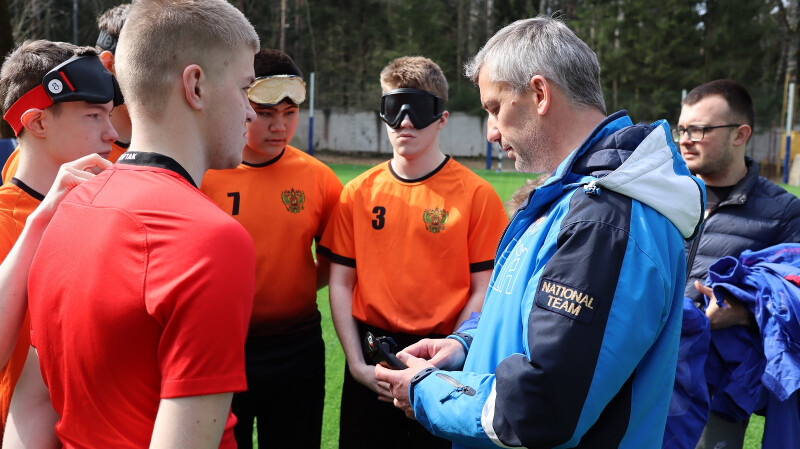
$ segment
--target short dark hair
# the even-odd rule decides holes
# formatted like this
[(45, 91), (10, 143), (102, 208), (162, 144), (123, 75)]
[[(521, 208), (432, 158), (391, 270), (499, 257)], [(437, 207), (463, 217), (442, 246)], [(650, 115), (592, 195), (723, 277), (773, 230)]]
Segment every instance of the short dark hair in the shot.
[(277, 75), (294, 75), (302, 78), (304, 75), (289, 55), (282, 51), (273, 49), (262, 49), (254, 56), (254, 70), (256, 78)]
[(98, 32), (103, 33), (114, 40), (112, 48), (110, 51), (113, 53), (116, 47), (116, 42), (119, 38), (120, 33), (128, 14), (130, 7), (130, 3), (124, 3), (111, 8), (105, 11), (97, 17)]
[(695, 104), (708, 97), (715, 95), (721, 96), (728, 104), (733, 115), (732, 119), (737, 120), (743, 120), (752, 128), (754, 127), (755, 115), (752, 98), (746, 88), (742, 85), (735, 81), (727, 79), (719, 79), (703, 84), (692, 89), (684, 99), (681, 104), (690, 106)]

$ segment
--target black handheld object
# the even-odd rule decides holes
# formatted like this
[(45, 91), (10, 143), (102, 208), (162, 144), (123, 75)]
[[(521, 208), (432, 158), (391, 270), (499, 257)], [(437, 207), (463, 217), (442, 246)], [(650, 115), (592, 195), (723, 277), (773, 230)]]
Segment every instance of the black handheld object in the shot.
[(365, 341), (368, 355), (376, 365), (385, 361), (389, 368), (396, 370), (406, 369), (408, 367), (394, 355), (397, 350), (397, 344), (392, 338), (383, 336), (379, 337), (375, 337), (371, 332), (366, 332)]

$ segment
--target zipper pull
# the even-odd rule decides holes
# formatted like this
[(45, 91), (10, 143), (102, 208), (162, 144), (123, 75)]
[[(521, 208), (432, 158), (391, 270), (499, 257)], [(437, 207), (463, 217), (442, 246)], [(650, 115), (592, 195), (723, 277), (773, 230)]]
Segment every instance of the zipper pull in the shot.
[[(453, 396), (454, 393), (460, 393), (464, 394), (468, 396), (474, 396), (476, 393), (475, 389), (469, 386), (463, 384), (454, 378), (446, 374), (437, 371), (436, 376), (442, 379), (451, 385), (456, 388), (448, 395), (448, 397)], [(448, 398), (446, 397), (441, 401), (443, 402)]]
[(596, 186), (596, 180), (594, 180), (584, 185), (583, 189), (585, 194), (586, 194), (590, 196), (596, 196), (600, 194), (600, 187)]

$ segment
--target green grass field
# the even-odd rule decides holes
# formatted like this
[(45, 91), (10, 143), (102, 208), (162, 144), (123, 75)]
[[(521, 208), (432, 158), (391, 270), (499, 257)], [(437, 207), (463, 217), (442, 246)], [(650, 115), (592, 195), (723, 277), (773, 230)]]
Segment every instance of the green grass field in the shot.
[[(326, 344), (326, 392), (322, 434), (322, 449), (338, 449), (338, 427), (339, 409), (344, 361), (344, 356), (332, 323), (328, 298), (328, 289), (324, 288), (318, 292), (317, 301), (322, 317), (323, 336)], [(520, 173), (498, 173), (487, 170), (474, 170), (482, 177), (491, 183), (502, 200), (506, 201), (517, 188), (522, 185), (528, 176)], [(763, 417), (753, 416), (746, 434), (744, 449), (755, 449), (760, 448), (764, 422)], [(370, 167), (363, 165), (356, 165), (334, 164), (332, 167), (342, 182), (346, 183)], [(800, 187), (784, 186), (788, 191), (800, 197)]]

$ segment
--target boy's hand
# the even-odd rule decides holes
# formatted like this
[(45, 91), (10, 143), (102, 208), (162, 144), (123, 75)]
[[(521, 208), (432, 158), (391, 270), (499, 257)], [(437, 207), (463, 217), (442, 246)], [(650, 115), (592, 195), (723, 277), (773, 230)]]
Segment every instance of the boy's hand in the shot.
[[(380, 365), (375, 366), (375, 375), (378, 380), (389, 384), (391, 393), (394, 397), (394, 405), (402, 410), (408, 418), (415, 419), (414, 413), (408, 398), (408, 390), (411, 379), (419, 372), (426, 368), (435, 366), (431, 362), (411, 355), (404, 351), (397, 354), (397, 357), (406, 364), (410, 368), (403, 370), (392, 370)], [(461, 344), (456, 342), (459, 346)]]
[(49, 222), (58, 206), (67, 194), (75, 187), (98, 174), (113, 164), (111, 162), (94, 153), (62, 165), (59, 170), (52, 186), (46, 195), (44, 200), (34, 213), (36, 216)]
[(377, 394), (380, 401), (387, 402), (392, 402), (393, 398), (389, 389), (389, 385), (386, 381), (382, 381), (376, 378), (374, 367), (365, 363), (351, 364), (348, 363), (349, 369), (351, 374), (355, 380), (368, 388)]

